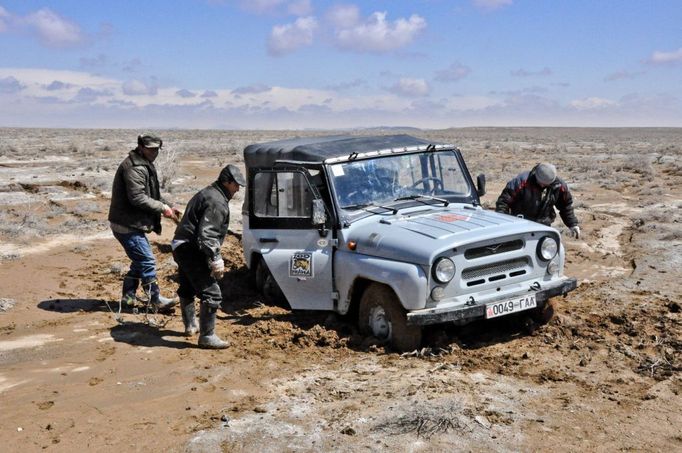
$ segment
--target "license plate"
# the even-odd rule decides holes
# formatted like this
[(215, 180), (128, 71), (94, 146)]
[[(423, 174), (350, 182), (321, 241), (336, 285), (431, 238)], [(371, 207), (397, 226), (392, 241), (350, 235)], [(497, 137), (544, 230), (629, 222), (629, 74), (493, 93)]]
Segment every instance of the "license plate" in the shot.
[(514, 298), (509, 300), (492, 303), (486, 305), (486, 318), (488, 319), (506, 315), (537, 307), (535, 295), (527, 295)]

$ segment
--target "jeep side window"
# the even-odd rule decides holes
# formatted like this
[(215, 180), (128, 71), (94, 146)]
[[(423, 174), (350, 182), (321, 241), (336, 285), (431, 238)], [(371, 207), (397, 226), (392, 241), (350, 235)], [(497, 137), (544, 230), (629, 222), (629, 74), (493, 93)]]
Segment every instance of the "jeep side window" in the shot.
[(255, 175), (253, 191), (254, 214), (258, 217), (310, 218), (313, 195), (304, 175), (299, 172), (262, 172)]

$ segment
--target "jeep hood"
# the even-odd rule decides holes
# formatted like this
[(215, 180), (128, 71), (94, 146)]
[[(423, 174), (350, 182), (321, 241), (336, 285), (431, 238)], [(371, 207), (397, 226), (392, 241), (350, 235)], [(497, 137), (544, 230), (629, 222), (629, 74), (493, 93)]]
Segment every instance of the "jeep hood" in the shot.
[(395, 260), (430, 265), (435, 257), (446, 250), (456, 248), (468, 244), (521, 235), (526, 233), (547, 231), (556, 232), (554, 229), (538, 223), (468, 205), (452, 205), (446, 208), (431, 206), (401, 210), (397, 215), (381, 214), (368, 217), (353, 224), (345, 236), (350, 241), (356, 241), (358, 253)]

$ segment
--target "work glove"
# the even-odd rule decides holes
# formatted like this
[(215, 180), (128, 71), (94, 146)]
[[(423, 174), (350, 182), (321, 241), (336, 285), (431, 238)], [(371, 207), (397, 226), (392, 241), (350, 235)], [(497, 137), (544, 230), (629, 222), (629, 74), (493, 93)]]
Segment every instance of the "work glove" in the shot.
[(581, 232), (579, 226), (575, 225), (577, 226), (570, 227), (570, 234), (573, 238), (578, 239), (580, 239)]
[(215, 260), (209, 263), (211, 271), (211, 276), (218, 280), (222, 279), (225, 270), (224, 267), (224, 260), (220, 257)]

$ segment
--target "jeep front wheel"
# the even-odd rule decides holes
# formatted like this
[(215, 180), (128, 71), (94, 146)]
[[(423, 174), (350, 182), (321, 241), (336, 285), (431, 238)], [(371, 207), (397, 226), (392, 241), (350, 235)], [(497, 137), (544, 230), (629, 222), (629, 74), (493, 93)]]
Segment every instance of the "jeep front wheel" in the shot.
[(374, 336), (383, 343), (387, 343), (399, 351), (411, 351), (418, 348), (421, 344), (422, 330), (420, 326), (408, 326), (406, 312), (391, 288), (383, 284), (373, 283), (365, 290), (360, 301), (359, 312), (359, 328), (364, 334)]

